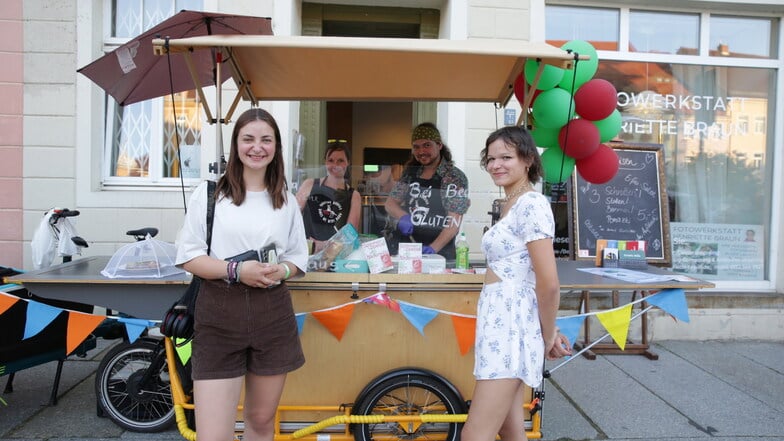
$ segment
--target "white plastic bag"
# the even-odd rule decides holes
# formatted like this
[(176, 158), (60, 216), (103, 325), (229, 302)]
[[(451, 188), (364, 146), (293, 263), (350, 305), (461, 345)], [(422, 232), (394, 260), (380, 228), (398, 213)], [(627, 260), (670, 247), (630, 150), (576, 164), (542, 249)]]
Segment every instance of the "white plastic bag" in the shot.
[(40, 269), (47, 268), (51, 265), (54, 258), (57, 244), (55, 236), (49, 224), (49, 221), (52, 215), (52, 210), (48, 210), (44, 215), (37, 229), (34, 234), (31, 242), (32, 252), (32, 258), (34, 269)]
[(69, 217), (60, 217), (54, 225), (50, 225), (51, 218), (58, 208), (54, 208), (47, 211), (44, 215), (31, 241), (33, 265), (35, 269), (42, 269), (50, 267), (54, 262), (55, 257), (81, 255), (80, 249), (71, 239), (77, 235), (76, 228)]

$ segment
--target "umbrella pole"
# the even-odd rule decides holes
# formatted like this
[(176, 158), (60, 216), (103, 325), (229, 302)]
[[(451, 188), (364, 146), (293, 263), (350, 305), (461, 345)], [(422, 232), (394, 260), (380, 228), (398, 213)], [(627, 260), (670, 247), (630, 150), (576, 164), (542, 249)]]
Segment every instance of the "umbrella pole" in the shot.
[(222, 53), (220, 50), (215, 53), (216, 67), (216, 124), (216, 169), (217, 179), (219, 179), (223, 172), (223, 148), (222, 127), (223, 121), (221, 117), (222, 113), (222, 85), (220, 80), (221, 76), (221, 71)]

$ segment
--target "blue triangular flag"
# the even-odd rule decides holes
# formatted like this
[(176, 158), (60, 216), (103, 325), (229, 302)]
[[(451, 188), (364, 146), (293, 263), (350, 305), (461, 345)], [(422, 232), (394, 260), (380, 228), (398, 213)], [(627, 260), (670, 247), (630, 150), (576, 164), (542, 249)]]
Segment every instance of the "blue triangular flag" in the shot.
[(25, 328), (23, 340), (30, 338), (36, 335), (52, 322), (63, 310), (41, 303), (33, 301), (28, 301), (26, 316)]
[(433, 309), (416, 306), (407, 303), (399, 302), (402, 313), (413, 326), (424, 336), (424, 327), (438, 315), (438, 311)]
[(560, 330), (561, 333), (568, 338), (570, 343), (574, 344), (579, 335), (580, 329), (585, 319), (585, 316), (576, 316), (560, 317), (556, 318), (556, 325)]
[(688, 306), (686, 301), (684, 289), (665, 289), (651, 296), (646, 297), (645, 300), (649, 303), (660, 308), (677, 319), (687, 323), (689, 322)]
[(304, 322), (306, 315), (306, 313), (300, 313), (295, 315), (296, 321), (297, 322), (298, 334), (302, 335), (302, 331), (304, 326)]
[(134, 343), (142, 333), (146, 329), (151, 325), (151, 321), (143, 319), (129, 318), (122, 317), (117, 319), (120, 322), (125, 324), (125, 329), (130, 343)]

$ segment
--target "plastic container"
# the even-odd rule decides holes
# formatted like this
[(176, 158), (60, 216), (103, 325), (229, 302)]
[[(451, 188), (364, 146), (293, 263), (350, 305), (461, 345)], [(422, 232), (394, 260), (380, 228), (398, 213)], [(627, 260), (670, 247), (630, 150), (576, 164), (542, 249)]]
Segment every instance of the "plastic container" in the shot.
[(458, 239), (456, 243), (456, 260), (455, 269), (469, 269), (469, 248), (467, 240), (464, 232), (461, 232)]

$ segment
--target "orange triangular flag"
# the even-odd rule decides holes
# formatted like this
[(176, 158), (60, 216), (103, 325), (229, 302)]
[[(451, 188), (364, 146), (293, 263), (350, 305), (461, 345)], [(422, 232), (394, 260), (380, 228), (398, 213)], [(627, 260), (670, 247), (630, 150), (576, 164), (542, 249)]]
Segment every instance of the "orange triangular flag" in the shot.
[(94, 315), (73, 311), (69, 311), (67, 329), (66, 354), (69, 354), (77, 348), (89, 335), (107, 316)]
[(353, 302), (342, 307), (323, 311), (313, 312), (312, 315), (340, 341), (353, 313), (355, 304)]
[(18, 301), (19, 301), (19, 298), (5, 293), (0, 293), (0, 314), (2, 314), (6, 311)]
[(473, 346), (475, 342), (476, 322), (476, 318), (453, 315), (451, 316), (461, 355), (465, 355)]
[(624, 351), (631, 319), (632, 304), (629, 304), (621, 308), (610, 310), (606, 312), (598, 313), (597, 317), (603, 326), (604, 326), (620, 349)]

